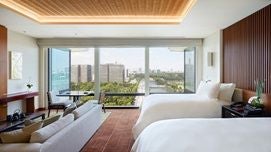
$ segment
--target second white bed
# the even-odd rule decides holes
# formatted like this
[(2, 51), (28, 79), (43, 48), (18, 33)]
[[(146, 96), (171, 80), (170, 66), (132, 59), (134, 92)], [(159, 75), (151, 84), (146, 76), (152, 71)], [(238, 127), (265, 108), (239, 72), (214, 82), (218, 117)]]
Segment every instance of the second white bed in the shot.
[(221, 101), (217, 99), (211, 99), (205, 96), (201, 96), (196, 94), (154, 94), (156, 95), (151, 95), (145, 98), (141, 111), (140, 115), (133, 129), (134, 140), (136, 139), (141, 132), (149, 125), (154, 122), (161, 120), (169, 119), (184, 118), (221, 118), (221, 105), (229, 104), (229, 102)]
[(271, 124), (271, 118), (253, 118), (217, 119), (213, 119), (176, 119), (159, 121), (152, 124), (147, 127), (140, 135), (135, 142), (131, 151), (132, 152), (271, 152), (271, 134), (270, 130)]

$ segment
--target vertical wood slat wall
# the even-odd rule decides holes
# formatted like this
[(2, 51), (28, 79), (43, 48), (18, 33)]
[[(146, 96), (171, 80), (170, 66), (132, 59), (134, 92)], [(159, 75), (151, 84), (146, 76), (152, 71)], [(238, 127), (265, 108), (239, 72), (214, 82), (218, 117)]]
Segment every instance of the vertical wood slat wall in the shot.
[(223, 82), (232, 82), (236, 83), (237, 87), (240, 88), (250, 90), (255, 90), (254, 80), (259, 79), (265, 79), (265, 88), (264, 92), (270, 94), (271, 92), (271, 27), (271, 5), (268, 6), (247, 17), (223, 30)]

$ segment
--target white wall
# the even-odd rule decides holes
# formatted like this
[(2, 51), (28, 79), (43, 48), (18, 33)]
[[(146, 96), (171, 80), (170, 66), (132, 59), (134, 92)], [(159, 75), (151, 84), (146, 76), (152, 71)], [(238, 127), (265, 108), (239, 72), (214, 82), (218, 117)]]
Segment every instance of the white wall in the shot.
[[(221, 81), (222, 73), (222, 58), (223, 60), (222, 53), (222, 31), (218, 31), (203, 39), (203, 62), (202, 75), (203, 75), (202, 79), (205, 80), (210, 80), (214, 82), (219, 82)], [(213, 66), (208, 66), (208, 52), (213, 52), (214, 54), (214, 62)]]
[[(23, 70), (22, 77), (24, 77), (20, 80), (8, 80), (8, 93), (14, 93), (27, 91), (26, 83), (28, 83), (29, 79), (34, 86), (31, 90), (34, 91), (38, 91), (39, 85), (38, 87), (39, 73), (39, 49), (36, 42), (36, 39), (35, 39), (31, 37), (20, 34), (19, 33), (8, 30), (8, 51), (11, 51), (22, 52), (23, 58)], [(25, 108), (25, 104), (20, 101), (15, 101), (17, 102), (12, 102), (8, 103), (8, 114), (12, 114), (14, 110), (19, 108), (22, 110), (26, 109)], [(36, 97), (35, 102), (35, 107), (38, 107), (38, 100)]]

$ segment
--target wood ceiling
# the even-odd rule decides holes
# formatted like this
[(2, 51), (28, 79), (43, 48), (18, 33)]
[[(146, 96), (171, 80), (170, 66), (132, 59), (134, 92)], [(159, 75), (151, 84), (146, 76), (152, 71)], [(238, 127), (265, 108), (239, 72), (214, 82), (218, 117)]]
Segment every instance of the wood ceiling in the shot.
[(50, 23), (73, 24), (78, 24), (82, 23), (89, 24), (117, 24), (121, 23), (130, 24), (141, 24), (145, 23), (158, 24), (173, 24), (180, 23), (194, 4), (195, 4), (196, 0), (0, 0), (0, 4), (1, 4), (11, 9), (24, 15), (41, 23)]

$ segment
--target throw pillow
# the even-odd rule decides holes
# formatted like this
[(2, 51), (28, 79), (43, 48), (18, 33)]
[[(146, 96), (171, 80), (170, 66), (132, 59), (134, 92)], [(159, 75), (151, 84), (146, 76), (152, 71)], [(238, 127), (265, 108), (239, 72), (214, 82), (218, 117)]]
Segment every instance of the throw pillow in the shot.
[(25, 127), (25, 128), (12, 131), (8, 132), (4, 132), (0, 134), (1, 140), (4, 143), (28, 143), (30, 139), (31, 135), (31, 133), (41, 128), (43, 124), (43, 122), (41, 121), (36, 123), (35, 123), (31, 125)]
[(234, 83), (223, 83), (220, 85), (219, 96), (218, 98), (221, 100), (228, 101), (232, 101), (232, 97), (236, 86)]
[(43, 126), (41, 127), (44, 127), (58, 120), (60, 120), (58, 119), (62, 116), (60, 115), (56, 115), (51, 117), (50, 117), (43, 120)]
[(24, 124), (25, 126), (29, 126), (29, 125), (39, 122), (37, 121), (28, 119), (26, 120), (25, 120)]

